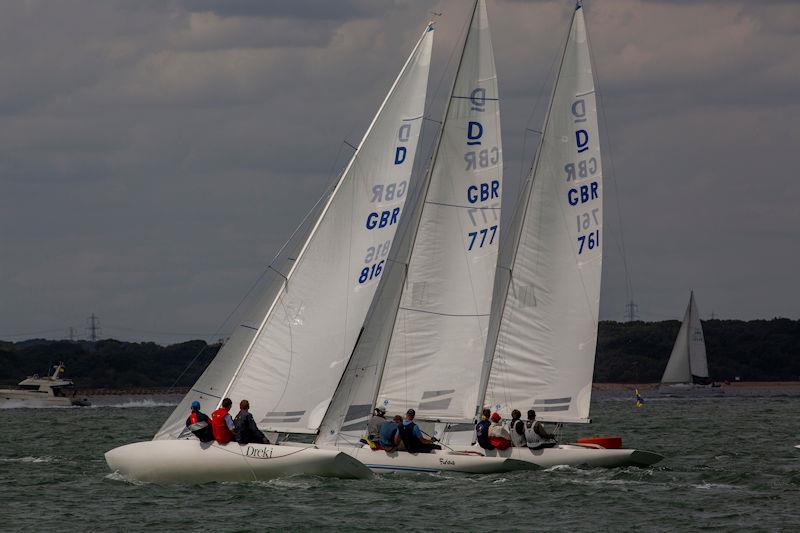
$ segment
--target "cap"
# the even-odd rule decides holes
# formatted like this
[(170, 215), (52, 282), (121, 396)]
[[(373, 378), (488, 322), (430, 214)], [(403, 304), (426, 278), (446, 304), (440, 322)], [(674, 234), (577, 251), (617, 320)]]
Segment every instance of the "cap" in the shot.
[(200, 406), (201, 406), (199, 401), (193, 401), (191, 404), (191, 408), (198, 408), (199, 410)]
[(406, 413), (406, 415), (411, 416), (415, 416), (415, 410), (413, 409), (408, 409)]
[(377, 411), (383, 414), (387, 413), (386, 412), (386, 408), (383, 406), (377, 406), (376, 408), (375, 406), (375, 411)]
[(499, 413), (495, 412), (491, 415), (491, 421), (494, 422), (499, 422), (501, 419), (501, 417)]

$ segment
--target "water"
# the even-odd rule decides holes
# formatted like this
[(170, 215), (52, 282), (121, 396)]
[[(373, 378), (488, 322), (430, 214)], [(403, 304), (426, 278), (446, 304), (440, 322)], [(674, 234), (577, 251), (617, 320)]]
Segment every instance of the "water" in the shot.
[(63, 530), (72, 531), (202, 529), (212, 531), (257, 531), (269, 529), (384, 529), (394, 516), (398, 528), (409, 530), (612, 530), (661, 531), (695, 529), (774, 531), (800, 531), (800, 451), (792, 446), (800, 443), (800, 389), (728, 390), (726, 398), (684, 399), (649, 398), (644, 408), (636, 409), (628, 392), (596, 392), (592, 409), (594, 425), (571, 427), (564, 435), (621, 434), (625, 445), (659, 452), (668, 458), (651, 468), (586, 469), (557, 467), (543, 471), (481, 476), (453, 475), (380, 476), (372, 480), (337, 480), (302, 476), (265, 482), (192, 486), (163, 486), (127, 483), (109, 472), (102, 456), (105, 451), (122, 444), (149, 439), (171, 411), (170, 399), (103, 398), (95, 408), (35, 409), (0, 409), (0, 502), (0, 529), (19, 531)]

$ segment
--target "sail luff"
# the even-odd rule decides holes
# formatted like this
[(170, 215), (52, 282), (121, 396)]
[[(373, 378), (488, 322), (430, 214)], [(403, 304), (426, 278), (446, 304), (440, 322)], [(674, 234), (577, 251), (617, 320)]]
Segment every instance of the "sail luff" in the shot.
[(283, 292), (309, 246), (326, 215), (333, 201), (350, 171), (365, 142), (382, 113), (386, 104), (392, 96), (398, 83), (401, 79), (427, 34), (431, 29), (430, 23), (420, 37), (386, 95), (345, 168), (314, 224), (283, 282), (251, 342), (241, 361), (239, 366), (228, 384), (222, 396), (226, 397), (237, 378), (259, 336), (270, 317)]

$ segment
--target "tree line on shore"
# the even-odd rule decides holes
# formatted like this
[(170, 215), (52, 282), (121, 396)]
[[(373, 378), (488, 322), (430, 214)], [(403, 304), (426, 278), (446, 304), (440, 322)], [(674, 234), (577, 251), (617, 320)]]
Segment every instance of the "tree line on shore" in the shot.
[[(126, 342), (108, 339), (91, 343), (87, 341), (61, 341), (34, 339), (20, 342), (0, 342), (0, 384), (12, 386), (28, 375), (36, 373), (44, 376), (49, 367), (63, 361), (66, 367), (66, 377), (74, 379), (78, 387), (119, 389), (156, 387), (188, 387), (194, 383), (219, 350), (220, 345), (196, 340), (164, 346), (151, 342)], [(777, 318), (770, 320), (709, 320), (703, 322), (710, 374), (715, 380), (774, 381), (794, 381), (800, 379), (800, 320)], [(659, 381), (667, 362), (680, 325), (678, 320), (656, 322), (620, 322), (602, 321), (600, 325), (594, 377), (595, 382), (648, 383)]]

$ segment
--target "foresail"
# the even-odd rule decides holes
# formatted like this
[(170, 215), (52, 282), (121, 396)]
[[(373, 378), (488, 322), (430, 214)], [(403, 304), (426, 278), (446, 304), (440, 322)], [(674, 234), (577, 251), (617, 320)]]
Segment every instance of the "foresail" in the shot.
[(419, 420), (467, 421), (472, 419), (486, 338), (499, 239), (502, 180), (502, 153), (497, 79), (485, 2), (479, 0), (474, 11), (441, 134), (441, 140), (433, 160), (430, 180), (399, 306), (377, 400), (393, 413), (415, 408)]
[(502, 247), (512, 246), (508, 261), (499, 263), (495, 307), (489, 332), (482, 385), (485, 389), (485, 404), (508, 418), (512, 409), (536, 409), (539, 419), (577, 422), (588, 420), (597, 333), (602, 261), (602, 174), (594, 86), (583, 11), (579, 4), (574, 14), (545, 125), (538, 157), (512, 222), (509, 238)]
[(218, 399), (226, 395), (234, 400), (248, 399), (257, 423), (264, 430), (299, 433), (315, 433), (352, 351), (385, 266), (406, 199), (423, 117), (434, 29), (430, 25), (420, 38), (310, 232), (295, 261), (272, 300), (262, 307), (262, 320), (239, 335), (244, 339), (229, 350), (227, 345), (160, 431), (156, 438), (174, 438), (181, 432), (189, 401), (200, 397)]

